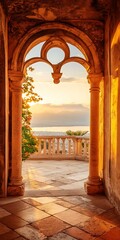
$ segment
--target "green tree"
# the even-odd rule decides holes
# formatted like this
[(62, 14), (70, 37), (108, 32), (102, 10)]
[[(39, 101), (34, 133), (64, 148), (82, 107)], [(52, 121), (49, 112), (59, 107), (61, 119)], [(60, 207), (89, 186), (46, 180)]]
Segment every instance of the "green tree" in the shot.
[[(33, 102), (38, 102), (43, 99), (36, 93), (35, 94), (33, 83), (34, 81), (32, 77), (28, 76), (28, 74), (26, 74), (23, 85), (22, 91), (23, 95), (22, 102), (22, 160), (29, 158), (30, 154), (34, 153), (34, 152), (38, 151), (38, 140), (36, 136), (35, 137), (30, 126), (32, 115), (31, 111), (30, 110), (30, 103)], [(34, 70), (33, 68), (29, 68), (29, 70), (33, 71)]]
[(67, 135), (74, 136), (82, 136), (88, 132), (89, 131), (75, 131), (67, 130), (66, 133)]

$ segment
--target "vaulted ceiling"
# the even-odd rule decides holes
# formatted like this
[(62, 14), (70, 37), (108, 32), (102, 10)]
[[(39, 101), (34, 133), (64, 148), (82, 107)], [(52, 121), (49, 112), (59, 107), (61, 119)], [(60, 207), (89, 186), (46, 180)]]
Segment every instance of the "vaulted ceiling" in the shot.
[(8, 0), (7, 3), (9, 18), (11, 20), (13, 19), (17, 21), (17, 22), (23, 20), (28, 19), (44, 21), (56, 21), (54, 20), (63, 21), (73, 20), (88, 19), (95, 19), (104, 20), (110, 5), (110, 0), (58, 0), (26, 0)]

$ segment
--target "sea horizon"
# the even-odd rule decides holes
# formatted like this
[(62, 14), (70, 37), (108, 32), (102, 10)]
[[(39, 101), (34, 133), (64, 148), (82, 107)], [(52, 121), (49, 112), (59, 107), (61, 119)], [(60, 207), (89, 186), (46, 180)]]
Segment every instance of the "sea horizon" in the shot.
[(52, 126), (50, 127), (32, 127), (32, 131), (36, 134), (35, 135), (56, 135), (58, 134), (63, 135), (67, 132), (66, 131), (70, 130), (73, 131), (88, 131), (90, 130), (90, 126)]

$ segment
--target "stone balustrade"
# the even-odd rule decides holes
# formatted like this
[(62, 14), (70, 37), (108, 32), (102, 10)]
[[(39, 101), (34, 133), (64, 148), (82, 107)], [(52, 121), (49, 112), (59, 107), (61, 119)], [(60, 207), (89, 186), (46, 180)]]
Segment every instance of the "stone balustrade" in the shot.
[(33, 160), (37, 159), (44, 160), (44, 159), (49, 160), (53, 160), (53, 159), (57, 160), (61, 159), (65, 160), (69, 159), (73, 160), (77, 159), (78, 160), (89, 160), (89, 138), (80, 137), (76, 136), (39, 136), (37, 137), (39, 142), (38, 147), (38, 152), (35, 153), (31, 155), (29, 159), (33, 159)]

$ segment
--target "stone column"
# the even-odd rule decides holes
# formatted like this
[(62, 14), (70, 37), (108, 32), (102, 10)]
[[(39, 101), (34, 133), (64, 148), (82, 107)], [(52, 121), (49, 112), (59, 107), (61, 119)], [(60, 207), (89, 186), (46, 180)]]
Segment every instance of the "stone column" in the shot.
[(11, 115), (12, 121), (12, 129), (11, 134), (12, 132), (11, 141), (12, 141), (11, 146), (11, 155), (12, 157), (10, 182), (8, 186), (8, 195), (23, 195), (24, 191), (24, 185), (22, 181), (22, 82), (23, 74), (20, 72), (9, 71), (10, 88), (12, 93), (12, 111)]
[(85, 188), (88, 194), (94, 194), (99, 193), (103, 191), (103, 188), (102, 181), (99, 176), (99, 95), (100, 89), (99, 84), (102, 78), (102, 75), (100, 74), (90, 74), (89, 73), (88, 78), (90, 85), (90, 150), (89, 169), (89, 175), (88, 180), (85, 184)]

